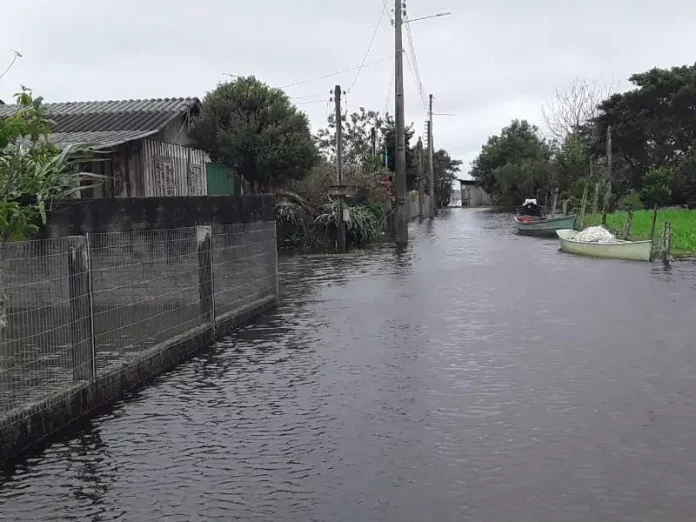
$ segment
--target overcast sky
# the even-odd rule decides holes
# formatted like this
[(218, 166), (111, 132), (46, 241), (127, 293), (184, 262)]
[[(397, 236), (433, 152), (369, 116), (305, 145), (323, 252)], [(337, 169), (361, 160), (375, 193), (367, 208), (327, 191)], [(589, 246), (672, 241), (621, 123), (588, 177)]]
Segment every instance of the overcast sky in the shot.
[[(12, 60), (11, 47), (24, 55), (0, 82), (0, 98), (7, 102), (22, 83), (49, 101), (71, 101), (203, 95), (225, 79), (224, 73), (255, 76), (278, 88), (360, 65), (383, 9), (382, 0), (198, 0), (194, 2), (177, 0), (25, 0), (4, 5), (0, 23), (0, 71)], [(569, 84), (575, 76), (617, 82), (626, 89), (628, 75), (657, 66), (666, 67), (696, 62), (696, 3), (691, 0), (445, 0), (410, 0), (406, 8), (411, 19), (448, 10), (453, 15), (410, 24), (424, 92), (435, 94), (436, 111), (457, 114), (435, 117), (435, 144), (465, 162), (465, 171), (489, 135), (496, 133), (513, 118), (525, 118), (541, 126), (541, 106), (556, 88)], [(393, 31), (390, 8), (383, 18), (365, 66), (345, 101), (350, 112), (360, 106), (393, 113)], [(298, 107), (307, 112), (315, 130), (325, 124), (329, 91), (338, 83), (346, 90), (356, 78), (356, 71), (287, 88)], [(417, 134), (422, 134), (425, 113), (412, 72), (405, 64), (406, 122), (414, 122)]]

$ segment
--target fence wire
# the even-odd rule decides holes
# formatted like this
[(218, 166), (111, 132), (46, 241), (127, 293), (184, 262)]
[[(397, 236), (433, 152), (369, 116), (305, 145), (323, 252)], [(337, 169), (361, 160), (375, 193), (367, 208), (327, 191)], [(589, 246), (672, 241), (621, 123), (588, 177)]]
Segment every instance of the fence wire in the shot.
[[(209, 323), (216, 317), (243, 310), (261, 299), (277, 297), (277, 263), (275, 222), (255, 223), (136, 232), (101, 234), (6, 244), (0, 255), (0, 429), (22, 414), (22, 408), (40, 401), (47, 405), (74, 389), (75, 385), (129, 364), (154, 347)], [(213, 287), (213, 301), (203, 290)]]
[(219, 225), (213, 226), (213, 274), (216, 318), (249, 306), (262, 299), (277, 295), (277, 268), (276, 227), (275, 222), (259, 222), (243, 224)]
[(60, 392), (73, 383), (72, 339), (71, 334), (73, 323), (77, 318), (71, 317), (68, 272), (68, 239), (12, 243), (7, 245), (0, 260), (0, 291), (2, 302), (0, 306), (0, 414), (27, 403), (31, 403)]

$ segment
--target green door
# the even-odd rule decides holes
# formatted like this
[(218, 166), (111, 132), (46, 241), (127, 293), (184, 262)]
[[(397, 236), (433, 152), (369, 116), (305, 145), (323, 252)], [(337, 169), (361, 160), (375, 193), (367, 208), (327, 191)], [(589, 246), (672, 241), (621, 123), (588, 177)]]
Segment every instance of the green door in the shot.
[(225, 164), (207, 163), (206, 165), (207, 195), (234, 195), (235, 191), (233, 172)]

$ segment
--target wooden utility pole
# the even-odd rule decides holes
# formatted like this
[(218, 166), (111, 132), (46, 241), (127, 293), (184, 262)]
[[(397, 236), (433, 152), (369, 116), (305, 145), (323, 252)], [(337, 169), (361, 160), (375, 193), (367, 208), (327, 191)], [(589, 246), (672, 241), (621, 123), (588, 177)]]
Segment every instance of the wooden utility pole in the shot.
[(603, 205), (603, 212), (606, 213), (608, 209), (610, 201), (613, 183), (612, 154), (612, 131), (611, 126), (608, 126), (607, 131), (606, 151), (607, 173), (607, 189), (604, 200)]
[(403, 43), (402, 39), (403, 21), (403, 13), (402, 0), (395, 0), (395, 98), (396, 142), (395, 173), (396, 203), (396, 241), (398, 245), (406, 245), (408, 241), (408, 218), (406, 210), (406, 166), (405, 133), (404, 88), (403, 61)]
[(436, 208), (435, 195), (434, 163), (433, 132), (432, 128), (433, 124), (433, 95), (429, 94), (429, 109), (428, 132), (428, 175), (430, 191), (429, 211), (428, 214), (431, 219), (435, 217)]
[(613, 180), (612, 175), (612, 131), (611, 126), (608, 126), (607, 131), (607, 142), (606, 146), (607, 152), (606, 150), (607, 156), (607, 181), (611, 184)]
[(343, 218), (343, 194), (344, 188), (342, 164), (342, 128), (341, 105), (341, 87), (336, 84), (334, 93), (336, 116), (336, 159), (337, 191), (338, 199), (336, 220), (337, 230), (337, 236), (338, 248), (340, 252), (345, 252), (346, 248), (346, 237), (345, 224)]
[(424, 216), (424, 196), (425, 198), (424, 189), (424, 173), (423, 150), (423, 145), (422, 140), (423, 139), (419, 138), (417, 143), (418, 161), (418, 194), (419, 216), (422, 219)]

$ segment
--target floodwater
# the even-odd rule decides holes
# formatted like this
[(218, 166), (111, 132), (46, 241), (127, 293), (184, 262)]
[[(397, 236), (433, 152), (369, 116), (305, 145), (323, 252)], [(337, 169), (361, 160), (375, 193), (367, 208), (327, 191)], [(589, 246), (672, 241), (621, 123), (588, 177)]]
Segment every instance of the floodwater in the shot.
[(696, 519), (696, 265), (684, 261), (669, 269), (653, 264), (579, 258), (558, 252), (556, 241), (515, 236), (506, 215), (454, 208), (432, 222), (413, 223), (409, 249), (400, 255), (388, 244), (345, 256), (291, 257), (282, 261), (284, 298), (280, 307), (158, 380), (17, 466), (0, 485), (0, 521), (153, 521), (265, 520), (270, 521), (492, 521), (497, 522), (684, 521)]

